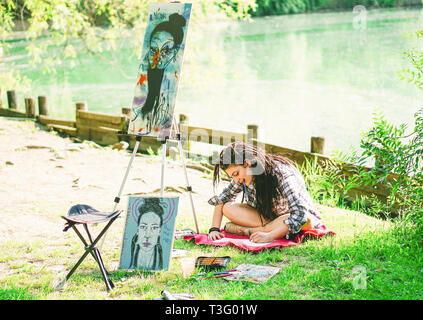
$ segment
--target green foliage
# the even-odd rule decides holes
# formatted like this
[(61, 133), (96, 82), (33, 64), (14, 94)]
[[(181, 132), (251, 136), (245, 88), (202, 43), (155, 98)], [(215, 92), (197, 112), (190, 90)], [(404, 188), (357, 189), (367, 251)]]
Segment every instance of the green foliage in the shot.
[[(419, 50), (415, 48), (410, 48), (403, 53), (405, 57), (411, 64), (411, 66), (407, 68), (404, 68), (398, 72), (400, 79), (405, 80), (416, 85), (419, 89), (423, 89), (423, 51)], [(409, 34), (409, 37), (419, 39), (423, 38), (423, 30), (419, 30), (419, 31)]]
[[(129, 47), (139, 56), (145, 31), (148, 11), (150, 1), (144, 0), (55, 0), (48, 1), (36, 0), (22, 0), (14, 2), (10, 0), (0, 0), (0, 58), (7, 53), (11, 42), (23, 35), (15, 33), (18, 22), (25, 26), (24, 33), (25, 40), (29, 42), (26, 49), (32, 58), (32, 64), (43, 64), (44, 72), (54, 73), (66, 60), (71, 67), (76, 64), (79, 53), (89, 53), (118, 70), (126, 77), (131, 78), (121, 68), (117, 59), (114, 55), (120, 48)], [(203, 53), (199, 54), (195, 39), (200, 38), (203, 30), (209, 27), (208, 22), (213, 21), (230, 21), (234, 19), (243, 19), (249, 17), (248, 11), (255, 6), (255, 0), (226, 1), (222, 0), (199, 0), (194, 3), (190, 27), (189, 35), (194, 41), (190, 40), (190, 49), (186, 54), (184, 73), (184, 78), (188, 79), (192, 75), (201, 74), (203, 78), (212, 79), (203, 72), (205, 61), (208, 69), (219, 74), (219, 68), (224, 64), (219, 61), (219, 49), (210, 42), (210, 48), (202, 49)], [(19, 77), (20, 72), (11, 62), (8, 67), (11, 75), (0, 77), (0, 86), (8, 89), (21, 89), (22, 81), (11, 83), (10, 79)], [(189, 81), (195, 82), (194, 76)]]
[(303, 176), (309, 192), (312, 198), (324, 205), (344, 207), (345, 205), (346, 182), (345, 178), (342, 178), (342, 173), (338, 166), (333, 162), (328, 162), (322, 165), (317, 162), (317, 158), (310, 160), (305, 157), (305, 160), (300, 168), (300, 170)]
[[(410, 134), (406, 134), (407, 124), (396, 126), (387, 122), (381, 114), (374, 118), (375, 126), (362, 139), (361, 147), (364, 151), (360, 157), (352, 157), (352, 160), (362, 162), (372, 158), (375, 163), (375, 168), (369, 172), (360, 174), (362, 181), (368, 184), (374, 184), (378, 182), (386, 183), (390, 189), (389, 204), (393, 206), (398, 203), (400, 215), (416, 224), (420, 234), (423, 230), (423, 107), (414, 114), (414, 129)], [(409, 68), (399, 71), (399, 78), (415, 85), (420, 89), (423, 89), (423, 51), (413, 48), (404, 52), (405, 57), (411, 65)], [(419, 39), (423, 38), (423, 29), (413, 33), (409, 32), (409, 37)], [(390, 182), (388, 173), (395, 173), (394, 177)]]
[(375, 165), (369, 170), (360, 170), (354, 177), (353, 185), (369, 185), (374, 186), (381, 184), (387, 187), (389, 191), (389, 195), (387, 205), (389, 210), (398, 212), (401, 217), (414, 223), (419, 229), (423, 231), (423, 175), (422, 171), (423, 165), (423, 108), (414, 114), (415, 120), (414, 127), (411, 133), (406, 134), (407, 124), (402, 124), (397, 126), (387, 121), (382, 114), (374, 114), (374, 127), (363, 134), (360, 146), (362, 150), (361, 154), (355, 153), (344, 158), (349, 161), (361, 165), (371, 162)]
[(13, 29), (13, 16), (12, 12), (15, 8), (14, 2), (10, 0), (6, 1), (1, 1), (0, 4), (0, 35), (2, 38), (9, 32)]
[[(409, 221), (417, 227), (419, 232), (423, 232), (423, 108), (415, 114), (414, 128), (407, 134), (407, 124), (395, 125), (387, 121), (381, 113), (374, 113), (374, 124), (371, 129), (363, 133), (360, 145), (360, 151), (354, 150), (348, 153), (337, 152), (332, 155), (334, 160), (323, 165), (317, 163), (317, 157), (314, 161), (306, 160), (300, 169), (304, 177), (308, 189), (313, 199), (324, 205), (335, 206), (343, 208), (350, 208), (374, 216), (387, 218), (397, 214), (401, 221)], [(370, 186), (374, 188), (385, 188), (389, 194), (385, 202), (375, 195), (369, 196), (352, 197), (349, 193), (350, 190), (361, 186)]]

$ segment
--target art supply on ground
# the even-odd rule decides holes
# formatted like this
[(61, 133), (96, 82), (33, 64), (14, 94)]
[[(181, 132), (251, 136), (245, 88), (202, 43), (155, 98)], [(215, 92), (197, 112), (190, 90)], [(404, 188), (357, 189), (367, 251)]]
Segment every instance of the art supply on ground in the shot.
[(177, 258), (184, 257), (188, 254), (192, 252), (191, 251), (179, 249), (172, 249), (171, 257), (173, 258)]
[(176, 293), (172, 295), (178, 299), (176, 300), (195, 300), (195, 296), (193, 294), (187, 293)]
[(220, 257), (207, 257), (201, 256), (196, 259), (196, 264), (195, 262), (196, 267), (202, 267), (206, 268), (211, 269), (226, 267), (227, 263), (232, 259), (228, 256)]
[(177, 300), (177, 299), (174, 295), (169, 292), (165, 290), (162, 290), (161, 295), (162, 293), (163, 298), (166, 300)]
[(198, 276), (202, 276), (211, 274), (212, 275), (216, 275), (225, 274), (237, 271), (237, 269), (230, 269), (232, 270), (219, 271), (221, 272), (207, 273), (203, 272), (198, 274)]
[(209, 277), (205, 277), (201, 279), (208, 279), (217, 278), (231, 276), (231, 273), (225, 273), (227, 274), (222, 274)]
[(194, 236), (196, 234), (194, 230), (190, 229), (183, 229), (181, 230), (175, 230), (175, 234), (174, 235), (175, 239), (182, 239), (186, 236)]
[(162, 293), (163, 298), (153, 299), (156, 300), (194, 300), (195, 298), (195, 296), (193, 294), (189, 293), (170, 293), (170, 292), (166, 290), (162, 290), (161, 295)]
[(185, 279), (189, 278), (194, 271), (195, 269), (195, 265), (196, 259), (192, 257), (184, 257), (180, 259), (182, 271), (183, 278)]
[(224, 277), (224, 279), (230, 281), (230, 280), (237, 281), (247, 281), (257, 283), (262, 283), (266, 281), (272, 277), (280, 271), (280, 268), (271, 266), (262, 265), (246, 264), (242, 264), (237, 267), (237, 272), (232, 273), (228, 276)]
[(202, 278), (203, 279), (209, 279), (214, 278), (227, 277), (239, 272), (235, 269), (233, 270), (222, 272), (218, 272), (214, 273), (204, 274), (202, 274), (207, 276)]

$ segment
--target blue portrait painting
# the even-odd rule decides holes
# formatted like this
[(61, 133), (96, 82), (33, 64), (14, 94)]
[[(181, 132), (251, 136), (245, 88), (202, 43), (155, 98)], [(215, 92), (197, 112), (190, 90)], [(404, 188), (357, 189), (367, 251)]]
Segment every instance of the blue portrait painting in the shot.
[(133, 270), (137, 269), (142, 270), (168, 270), (172, 251), (174, 235), (175, 223), (177, 214), (179, 197), (129, 197), (128, 204), (128, 208), (119, 267), (122, 269)]
[(162, 138), (169, 137), (172, 125), (176, 98), (183, 60), (188, 24), (191, 12), (191, 3), (151, 3), (145, 35), (132, 106), (128, 133), (132, 134)]

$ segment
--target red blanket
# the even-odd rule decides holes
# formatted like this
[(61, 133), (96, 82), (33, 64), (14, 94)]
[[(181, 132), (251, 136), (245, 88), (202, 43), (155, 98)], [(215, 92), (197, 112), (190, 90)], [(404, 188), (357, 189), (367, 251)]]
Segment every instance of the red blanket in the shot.
[(279, 247), (286, 247), (296, 245), (302, 242), (304, 239), (309, 237), (314, 238), (319, 238), (322, 236), (329, 234), (335, 234), (335, 232), (322, 225), (320, 228), (303, 231), (296, 235), (293, 240), (281, 239), (275, 240), (269, 243), (254, 243), (250, 241), (248, 237), (231, 234), (221, 231), (226, 237), (216, 241), (209, 240), (207, 234), (200, 234), (184, 236), (184, 240), (194, 240), (196, 244), (202, 244), (220, 246), (230, 245), (247, 251), (259, 251), (272, 248)]

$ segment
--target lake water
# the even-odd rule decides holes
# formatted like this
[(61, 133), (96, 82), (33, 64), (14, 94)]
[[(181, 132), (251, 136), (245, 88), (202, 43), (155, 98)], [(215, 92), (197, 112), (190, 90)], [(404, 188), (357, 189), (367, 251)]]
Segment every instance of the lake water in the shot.
[[(249, 22), (235, 22), (229, 25), (208, 26), (202, 31), (201, 38), (194, 40), (204, 43), (204, 51), (210, 50), (211, 41), (220, 48), (221, 69), (213, 69), (203, 66), (205, 83), (192, 87), (187, 80), (180, 86), (175, 112), (189, 115), (191, 125), (234, 131), (245, 131), (247, 124), (257, 124), (259, 128), (259, 140), (303, 151), (310, 151), (310, 136), (322, 136), (326, 138), (326, 153), (336, 150), (348, 151), (350, 146), (358, 147), (361, 133), (372, 125), (372, 113), (378, 110), (383, 112), (387, 119), (395, 123), (408, 122), (412, 128), (413, 115), (423, 104), (423, 93), (413, 85), (398, 79), (397, 71), (409, 65), (402, 52), (413, 46), (422, 46), (423, 40), (417, 41), (403, 35), (421, 29), (423, 18), (421, 9), (389, 9), (385, 10), (368, 10), (362, 20), (357, 20), (360, 14), (353, 12), (318, 13), (259, 18)], [(34, 79), (32, 96), (47, 94), (52, 115), (57, 117), (70, 119), (74, 118), (74, 104), (78, 101), (87, 101), (89, 110), (119, 115), (122, 106), (129, 106), (132, 100), (138, 63), (138, 57), (132, 49), (122, 49), (117, 53), (120, 68), (130, 77), (125, 77), (115, 68), (89, 55), (80, 55), (77, 65), (73, 70), (65, 66), (58, 69), (56, 75), (42, 74), (42, 69), (29, 65), (24, 49), (25, 41), (13, 43), (13, 61), (29, 78)], [(184, 64), (189, 64), (188, 45)]]

